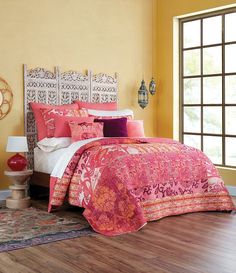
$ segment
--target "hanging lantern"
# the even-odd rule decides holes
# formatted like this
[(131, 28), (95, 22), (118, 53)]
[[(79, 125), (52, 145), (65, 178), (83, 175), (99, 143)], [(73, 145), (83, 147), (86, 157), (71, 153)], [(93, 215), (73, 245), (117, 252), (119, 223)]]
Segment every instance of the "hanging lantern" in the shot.
[(152, 78), (149, 85), (149, 93), (150, 91), (151, 95), (154, 95), (156, 92), (156, 84), (154, 80), (154, 78)]
[(145, 85), (145, 82), (146, 81), (142, 80), (141, 85), (138, 91), (138, 104), (139, 104), (141, 108), (145, 108), (147, 106), (148, 102), (148, 91)]

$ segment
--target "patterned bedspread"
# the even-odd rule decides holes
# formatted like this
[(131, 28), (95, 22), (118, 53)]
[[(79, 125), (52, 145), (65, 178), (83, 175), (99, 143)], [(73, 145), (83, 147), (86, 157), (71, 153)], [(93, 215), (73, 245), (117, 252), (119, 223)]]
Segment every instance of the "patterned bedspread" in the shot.
[(61, 206), (66, 195), (71, 205), (85, 207), (83, 214), (89, 222), (94, 230), (105, 235), (115, 235), (139, 230), (149, 221), (156, 220), (167, 216), (199, 211), (234, 210), (234, 205), (222, 180), (219, 175), (217, 170), (205, 154), (198, 150), (169, 139), (147, 138), (142, 139), (120, 138), (106, 138), (89, 143), (83, 146), (75, 153), (63, 174), (62, 178), (51, 177), (50, 184), (50, 193), (49, 212), (53, 206)]

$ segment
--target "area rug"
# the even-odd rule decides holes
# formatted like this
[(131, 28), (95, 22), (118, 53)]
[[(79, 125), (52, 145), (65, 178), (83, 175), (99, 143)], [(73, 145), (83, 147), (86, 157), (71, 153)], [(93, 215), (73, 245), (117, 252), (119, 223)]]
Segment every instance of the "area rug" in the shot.
[(89, 235), (94, 233), (89, 227), (89, 225), (86, 221), (79, 218), (71, 217), (60, 217), (52, 213), (48, 213), (45, 211), (34, 208), (30, 208), (22, 210), (0, 209), (0, 252), (14, 250), (31, 246), (53, 242), (60, 240), (69, 239)]

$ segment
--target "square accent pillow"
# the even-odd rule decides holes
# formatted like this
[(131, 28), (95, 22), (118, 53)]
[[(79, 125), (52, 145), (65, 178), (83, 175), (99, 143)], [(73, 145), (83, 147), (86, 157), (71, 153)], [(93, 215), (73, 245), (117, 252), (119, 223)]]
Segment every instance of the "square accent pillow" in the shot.
[(127, 127), (128, 137), (145, 137), (144, 128), (143, 120), (127, 120)]
[(75, 103), (71, 104), (59, 105), (56, 106), (56, 105), (43, 104), (43, 103), (30, 102), (30, 106), (34, 114), (34, 116), (36, 124), (38, 138), (38, 142), (39, 141), (44, 138), (47, 137), (47, 132), (43, 117), (42, 116), (40, 109), (42, 108), (47, 109), (67, 109), (74, 110), (78, 109), (78, 105)]
[(70, 122), (74, 122), (78, 124), (80, 123), (84, 123), (85, 122), (90, 123), (94, 121), (94, 117), (76, 117), (60, 116), (56, 115), (54, 119), (55, 121), (55, 126), (54, 137), (71, 137), (71, 131), (69, 125)]
[(46, 128), (46, 133), (48, 138), (53, 137), (54, 137), (55, 125), (55, 116), (77, 117), (88, 117), (88, 114), (86, 110), (85, 109), (81, 110), (61, 109), (40, 109), (43, 117)]
[(127, 118), (118, 118), (116, 119), (95, 119), (94, 122), (103, 122), (104, 124), (103, 131), (104, 137), (126, 137), (128, 136), (127, 129)]
[(82, 123), (78, 124), (74, 122), (70, 122), (69, 124), (71, 131), (72, 142), (92, 138), (103, 137), (103, 123), (101, 122), (93, 123), (95, 122), (89, 123)]

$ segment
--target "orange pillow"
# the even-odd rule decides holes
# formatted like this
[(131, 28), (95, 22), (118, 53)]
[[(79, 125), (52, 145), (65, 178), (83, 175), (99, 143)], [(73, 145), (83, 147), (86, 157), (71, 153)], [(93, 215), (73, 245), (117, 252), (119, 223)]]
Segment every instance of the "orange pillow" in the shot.
[(143, 122), (143, 120), (127, 120), (127, 127), (128, 137), (145, 137), (144, 127)]
[(85, 139), (100, 137), (103, 137), (103, 123), (98, 122), (94, 123), (82, 123), (78, 124), (73, 122), (70, 122), (69, 124), (71, 131), (72, 142), (73, 142)]

